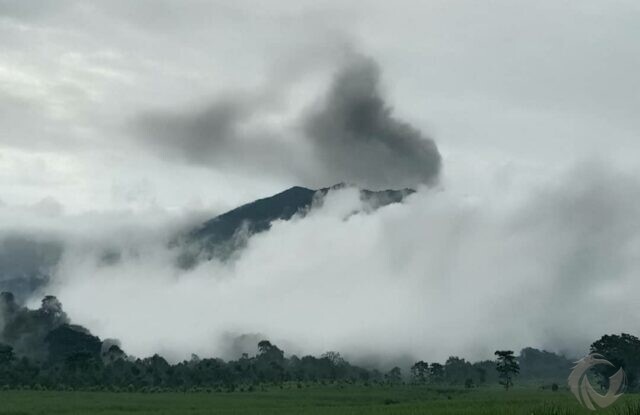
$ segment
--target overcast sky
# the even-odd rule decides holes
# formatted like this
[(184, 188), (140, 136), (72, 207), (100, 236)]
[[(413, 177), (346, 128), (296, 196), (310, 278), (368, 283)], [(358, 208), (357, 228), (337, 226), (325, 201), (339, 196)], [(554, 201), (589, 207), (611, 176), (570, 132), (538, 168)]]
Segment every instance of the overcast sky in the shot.
[[(600, 158), (617, 163), (634, 163), (638, 147), (640, 84), (639, 6), (634, 1), (414, 1), (384, 2), (282, 1), (266, 3), (257, 1), (22, 1), (0, 0), (0, 184), (5, 205), (32, 205), (47, 197), (55, 199), (67, 212), (135, 208), (229, 207), (293, 184), (331, 185), (309, 177), (325, 166), (300, 170), (301, 159), (314, 164), (305, 147), (303, 119), (327, 93), (331, 76), (355, 53), (373, 59), (379, 67), (381, 93), (395, 116), (433, 138), (443, 156), (443, 176), (475, 180), (479, 173), (486, 178), (507, 166), (528, 175), (545, 174), (581, 159)], [(178, 128), (142, 134), (139, 127), (146, 120), (195, 117), (227, 102), (247, 110), (238, 120), (245, 136), (229, 138), (249, 145), (196, 148), (197, 161), (184, 156), (179, 143), (190, 144), (188, 134)], [(176, 148), (163, 148), (164, 140), (172, 140)], [(262, 164), (255, 152), (273, 160)], [(205, 139), (216, 141), (215, 133)]]
[[(549, 285), (534, 288), (545, 294), (550, 308), (565, 307), (561, 295), (584, 283), (576, 275), (595, 282), (617, 261), (613, 278), (621, 285), (639, 266), (635, 203), (640, 201), (640, 5), (635, 0), (401, 1), (0, 0), (0, 207), (5, 229), (12, 227), (71, 229), (78, 235), (96, 224), (111, 238), (116, 232), (106, 216), (126, 214), (126, 223), (158, 228), (157, 217), (177, 219), (195, 212), (208, 216), (297, 184), (321, 188), (343, 181), (374, 188), (416, 186), (422, 190), (406, 211), (382, 215), (375, 224), (351, 225), (349, 234), (335, 228), (328, 235), (360, 242), (365, 254), (378, 257), (384, 252), (391, 255), (355, 274), (354, 286), (374, 276), (375, 286), (385, 293), (386, 281), (379, 271), (404, 264), (398, 274), (414, 281), (396, 295), (413, 299), (418, 277), (439, 278), (445, 268), (453, 285), (438, 285), (437, 293), (453, 292), (472, 283), (474, 269), (493, 282), (488, 287), (506, 278), (492, 276), (492, 265), (505, 261), (515, 293), (539, 271)], [(123, 328), (138, 303), (126, 304), (111, 320), (103, 316), (112, 310), (107, 293), (99, 299), (86, 300), (93, 286), (77, 282), (92, 272), (82, 260), (66, 258), (62, 283), (51, 287), (78, 318), (92, 329), (101, 329), (130, 341), (138, 329), (150, 326), (146, 319)], [(583, 308), (571, 308), (571, 317), (547, 328), (543, 304), (526, 321), (537, 328), (523, 335), (515, 324), (495, 335), (514, 346), (582, 347), (587, 338), (607, 328), (606, 320), (559, 339)], [(212, 272), (247, 280), (261, 275), (257, 264), (273, 253), (264, 239), (250, 250), (248, 262), (234, 270), (198, 270), (197, 279)], [(470, 352), (475, 332), (456, 337), (454, 320), (470, 310), (434, 322), (423, 315), (416, 321), (466, 342), (460, 352)], [(315, 226), (338, 226), (333, 211), (326, 212), (330, 224), (311, 221), (308, 227), (274, 232), (276, 245), (289, 234), (291, 244), (317, 234)], [(283, 338), (301, 336), (305, 326), (262, 324)], [(425, 245), (435, 251), (456, 241), (457, 253), (448, 259), (421, 256)], [(290, 261), (274, 265), (274, 274), (285, 272), (272, 289), (290, 284)], [(348, 256), (344, 251), (315, 254), (309, 264)], [(341, 268), (324, 273), (358, 269), (365, 256), (350, 257)], [(402, 351), (428, 350), (442, 358), (431, 342), (427, 348), (417, 340)], [(489, 306), (502, 298), (487, 288), (487, 297), (472, 307)], [(523, 251), (507, 251), (499, 241), (512, 236)], [(473, 324), (483, 325), (505, 310), (478, 315)], [(341, 335), (323, 337), (327, 347), (346, 345)], [(155, 350), (159, 339), (150, 339), (135, 351), (145, 353)], [(583, 286), (577, 304), (584, 307), (593, 293)], [(194, 338), (185, 335), (175, 349), (185, 353)], [(141, 263), (117, 271), (127, 276), (142, 272)], [(610, 286), (610, 299), (623, 295), (623, 285)], [(176, 319), (188, 318), (203, 311), (188, 307)], [(600, 239), (584, 246), (584, 234), (598, 233)], [(549, 234), (561, 234), (551, 249), (545, 242)], [(163, 296), (158, 295), (149, 305), (161, 309)], [(615, 316), (621, 310), (613, 306), (600, 316)], [(406, 320), (406, 308), (388, 314)], [(418, 223), (429, 237), (412, 234)], [(388, 234), (387, 245), (370, 240)], [(179, 288), (186, 298), (194, 284)], [(397, 324), (382, 322), (377, 333)], [(166, 264), (152, 260), (155, 273)], [(592, 255), (592, 268), (579, 261)], [(629, 309), (631, 298), (615, 304)], [(631, 318), (615, 327), (625, 329)]]

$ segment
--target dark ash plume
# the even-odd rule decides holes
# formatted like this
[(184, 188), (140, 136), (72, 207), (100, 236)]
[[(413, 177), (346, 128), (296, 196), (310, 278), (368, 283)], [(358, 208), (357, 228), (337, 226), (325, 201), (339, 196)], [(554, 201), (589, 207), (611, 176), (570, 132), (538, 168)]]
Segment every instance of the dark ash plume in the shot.
[(324, 173), (329, 181), (337, 182), (345, 180), (363, 186), (376, 189), (391, 187), (411, 187), (420, 184), (433, 184), (437, 179), (441, 166), (441, 157), (433, 140), (422, 135), (420, 131), (393, 116), (392, 109), (381, 96), (379, 84), (380, 69), (373, 60), (361, 57), (355, 59), (337, 75), (322, 106), (306, 120), (305, 130), (315, 146), (317, 156), (324, 167)]
[[(138, 116), (133, 122), (133, 131), (147, 148), (162, 157), (190, 164), (207, 166), (215, 169), (250, 174), (269, 175), (312, 187), (323, 187), (334, 183), (345, 182), (376, 190), (436, 183), (441, 165), (441, 158), (434, 141), (409, 124), (394, 117), (391, 108), (380, 93), (378, 65), (371, 59), (359, 57), (352, 59), (334, 79), (321, 106), (311, 113), (304, 113), (288, 131), (273, 131), (261, 121), (265, 114), (277, 112), (277, 99), (270, 94), (231, 94), (214, 101), (205, 107), (180, 111), (155, 111)], [(302, 138), (288, 139), (301, 134), (294, 126), (302, 126)]]
[(198, 164), (217, 163), (225, 153), (234, 149), (236, 140), (236, 130), (238, 123), (243, 122), (250, 113), (250, 109), (238, 100), (229, 99), (212, 103), (207, 107), (191, 113), (151, 113), (140, 116), (135, 125), (137, 131), (142, 132), (142, 137), (161, 154), (168, 157), (176, 157), (188, 162)]

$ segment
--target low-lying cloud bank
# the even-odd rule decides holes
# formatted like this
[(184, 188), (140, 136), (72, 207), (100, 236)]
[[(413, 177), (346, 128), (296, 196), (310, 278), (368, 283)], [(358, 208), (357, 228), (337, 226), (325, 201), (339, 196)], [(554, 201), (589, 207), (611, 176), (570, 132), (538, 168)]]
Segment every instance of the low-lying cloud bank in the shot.
[[(510, 189), (490, 195), (461, 196), (467, 189), (430, 190), (423, 187), (404, 202), (371, 212), (352, 213), (362, 208), (356, 189), (332, 191), (322, 205), (304, 218), (275, 223), (269, 232), (253, 236), (243, 254), (234, 263), (206, 262), (187, 272), (175, 267), (174, 254), (166, 244), (174, 230), (186, 225), (167, 214), (152, 220), (141, 215), (135, 227), (131, 216), (120, 225), (97, 218), (43, 218), (38, 226), (65, 243), (61, 261), (45, 292), (59, 297), (71, 319), (101, 336), (121, 339), (123, 349), (135, 355), (163, 354), (172, 359), (186, 358), (193, 352), (204, 356), (234, 354), (230, 344), (237, 335), (259, 333), (293, 353), (318, 353), (336, 349), (351, 359), (407, 355), (432, 361), (456, 354), (469, 358), (488, 358), (496, 348), (538, 347), (578, 354), (603, 333), (636, 331), (640, 311), (635, 307), (640, 269), (640, 182), (632, 175), (615, 173), (600, 165), (587, 165), (567, 175), (562, 182), (542, 180), (515, 199)], [(118, 248), (118, 257), (104, 261), (104, 247)], [(20, 226), (16, 221), (11, 229), (3, 225), (3, 237)], [(41, 291), (32, 300), (39, 301)]]

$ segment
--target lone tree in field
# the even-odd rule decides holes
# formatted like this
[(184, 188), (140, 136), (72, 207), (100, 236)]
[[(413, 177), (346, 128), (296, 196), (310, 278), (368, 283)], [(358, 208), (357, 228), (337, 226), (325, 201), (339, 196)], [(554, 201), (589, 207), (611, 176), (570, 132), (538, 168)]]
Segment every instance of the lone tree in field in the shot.
[(505, 387), (505, 391), (509, 389), (509, 387), (513, 386), (513, 377), (518, 375), (520, 369), (515, 357), (513, 351), (496, 351), (495, 354), (497, 357), (496, 368), (500, 381), (499, 383)]

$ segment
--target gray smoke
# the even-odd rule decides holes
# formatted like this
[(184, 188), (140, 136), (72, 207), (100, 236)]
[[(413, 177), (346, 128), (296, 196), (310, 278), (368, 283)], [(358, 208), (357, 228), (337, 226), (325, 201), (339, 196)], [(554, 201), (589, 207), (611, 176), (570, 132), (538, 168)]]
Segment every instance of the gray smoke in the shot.
[(242, 130), (242, 126), (255, 120), (266, 108), (260, 97), (253, 96), (248, 99), (237, 97), (225, 98), (198, 109), (190, 111), (171, 111), (150, 112), (139, 117), (134, 124), (135, 131), (152, 151), (167, 159), (175, 159), (190, 164), (202, 165), (225, 171), (230, 170), (250, 174), (265, 173), (277, 176), (289, 176), (298, 169), (291, 161), (295, 148), (290, 148), (287, 144), (265, 130), (258, 132)]
[(63, 246), (60, 240), (41, 238), (24, 234), (11, 233), (6, 235), (0, 235), (0, 291), (9, 291), (15, 294), (19, 302), (23, 300), (34, 291), (48, 282), (63, 253)]
[(220, 150), (234, 145), (235, 130), (236, 124), (246, 117), (246, 111), (240, 102), (230, 100), (215, 103), (204, 109), (192, 114), (151, 114), (141, 117), (139, 127), (146, 130), (161, 150), (178, 151), (178, 155), (195, 162), (207, 163), (216, 158), (221, 154)]
[(371, 188), (394, 187), (411, 187), (420, 184), (431, 184), (437, 179), (441, 166), (441, 157), (433, 140), (423, 136), (421, 132), (409, 124), (392, 116), (392, 109), (381, 96), (379, 83), (380, 73), (378, 65), (371, 59), (360, 57), (355, 59), (336, 76), (332, 86), (321, 108), (308, 118), (305, 124), (305, 129), (313, 144), (329, 181), (338, 181), (346, 179)]
[(379, 82), (380, 71), (376, 63), (371, 59), (358, 56), (350, 58), (334, 78), (320, 106), (310, 111), (302, 111), (294, 124), (274, 131), (263, 119), (278, 112), (279, 93), (232, 94), (200, 108), (180, 111), (155, 111), (138, 116), (134, 123), (134, 132), (151, 151), (165, 158), (176, 159), (189, 164), (204, 165), (218, 170), (238, 172), (242, 174), (259, 174), (282, 178), (294, 184), (321, 187), (341, 182), (346, 182), (373, 189), (407, 187), (435, 183), (441, 167), (441, 158), (434, 141), (409, 124), (394, 117), (390, 106), (381, 95)]

